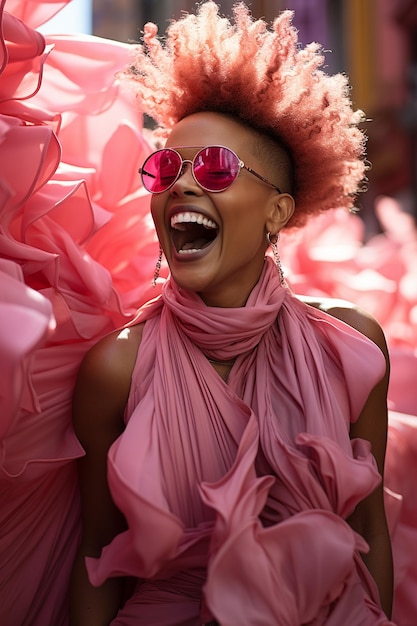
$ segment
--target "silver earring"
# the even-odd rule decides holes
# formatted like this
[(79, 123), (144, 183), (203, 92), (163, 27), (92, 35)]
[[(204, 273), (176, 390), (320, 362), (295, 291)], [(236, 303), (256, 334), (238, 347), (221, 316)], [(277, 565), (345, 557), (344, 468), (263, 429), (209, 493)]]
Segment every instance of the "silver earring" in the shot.
[(162, 257), (163, 253), (161, 245), (159, 247), (159, 254), (156, 265), (152, 282), (152, 286), (154, 287), (156, 286), (160, 271), (162, 264)]
[(267, 239), (272, 249), (273, 254), (274, 258), (277, 268), (280, 280), (281, 285), (283, 285), (285, 281), (284, 275), (279, 254), (278, 247), (278, 243), (280, 238), (280, 234), (271, 234), (269, 231), (267, 234)]

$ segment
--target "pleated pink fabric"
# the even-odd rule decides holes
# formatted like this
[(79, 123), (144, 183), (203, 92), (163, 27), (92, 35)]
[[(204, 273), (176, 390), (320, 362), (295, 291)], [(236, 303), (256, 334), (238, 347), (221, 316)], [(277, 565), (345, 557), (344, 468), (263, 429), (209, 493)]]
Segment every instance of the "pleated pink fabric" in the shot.
[[(151, 149), (131, 93), (115, 80), (115, 73), (129, 61), (129, 45), (94, 37), (66, 35), (43, 36), (35, 29), (69, 2), (65, 0), (0, 0), (0, 619), (6, 626), (68, 626), (68, 581), (80, 532), (76, 461), (83, 453), (71, 426), (71, 397), (78, 366), (85, 352), (104, 335), (131, 320), (138, 306), (160, 292), (150, 287), (158, 246), (149, 214), (149, 198), (140, 186), (137, 168)], [(275, 374), (265, 378), (262, 367), (243, 354), (238, 357), (227, 387), (205, 362), (201, 329), (190, 328), (198, 316), (208, 322), (207, 309), (169, 289), (161, 300), (140, 313), (148, 321), (129, 405), (129, 432), (142, 438), (115, 444), (111, 464), (115, 494), (130, 513), (132, 535), (117, 537), (103, 575), (115, 566), (147, 575), (118, 619), (121, 624), (193, 625), (213, 614), (230, 623), (230, 611), (245, 610), (253, 623), (252, 609), (259, 600), (265, 620), (275, 612), (281, 621), (294, 614), (293, 589), (286, 588), (283, 608), (264, 601), (272, 578), (264, 579), (271, 542), (275, 544), (275, 532), (286, 536), (286, 550), (277, 554), (269, 578), (291, 562), (299, 573), (301, 552), (290, 538), (302, 545), (302, 537), (327, 563), (320, 573), (314, 570), (314, 602), (303, 594), (311, 588), (299, 587), (296, 593), (303, 616), (322, 602), (329, 562), (325, 548), (308, 540), (318, 518), (311, 505), (320, 504), (321, 523), (330, 533), (313, 532), (316, 541), (336, 536), (340, 568), (362, 547), (331, 511), (347, 510), (376, 478), (362, 443), (351, 445), (330, 422), (323, 422), (323, 431), (313, 435), (317, 424), (310, 410), (306, 424), (292, 417), (304, 413), (301, 395), (291, 395), (299, 381), (305, 397), (318, 366), (312, 355), (305, 364), (298, 324), (314, 330), (323, 359), (332, 363), (333, 344), (341, 348), (328, 374), (339, 372), (333, 381), (334, 395), (346, 424), (360, 411), (356, 390), (373, 382), (356, 374), (358, 350), (368, 354), (369, 364), (380, 359), (365, 340), (341, 324), (304, 307), (278, 289), (273, 306), (297, 338), (293, 354), (287, 342), (280, 346), (282, 331), (265, 320), (265, 334), (275, 339), (261, 342), (259, 352), (271, 360), (279, 351), (287, 357), (279, 365), (285, 388)], [(385, 233), (363, 244), (363, 227), (359, 218), (335, 211), (311, 222), (295, 242), (283, 237), (280, 253), (296, 293), (346, 298), (374, 313), (384, 327), (391, 351), (390, 420), (386, 473), (388, 517), (393, 540), (396, 581), (393, 619), (401, 626), (417, 623), (415, 549), (417, 533), (414, 475), (417, 455), (416, 310), (417, 229), (395, 203), (377, 205)], [(173, 411), (169, 396), (160, 396), (154, 408), (149, 402), (152, 385), (172, 391), (172, 405), (193, 406), (193, 417)], [(366, 580), (357, 589), (361, 622), (365, 603), (375, 624), (372, 586)], [(336, 624), (354, 593), (354, 580), (346, 573), (349, 591), (336, 597), (332, 618)], [(190, 384), (173, 386), (170, 362)], [(165, 351), (153, 345), (153, 331), (169, 338)], [(239, 584), (238, 593), (223, 595), (220, 586), (231, 584)], [(326, 500), (340, 492), (344, 494), (336, 508)], [(130, 461), (140, 465), (135, 473), (122, 454), (133, 451)], [(186, 443), (189, 452), (178, 465), (178, 451)], [(239, 597), (239, 607), (224, 604), (224, 598)], [(221, 335), (227, 320), (212, 318)], [(295, 432), (310, 432), (308, 440), (295, 440)], [(257, 481), (259, 473), (274, 477), (272, 483)], [(235, 327), (237, 346), (248, 340)], [(350, 490), (342, 470), (353, 477), (359, 470)], [(256, 316), (246, 324), (259, 326), (254, 335), (263, 333)], [(187, 331), (198, 347), (190, 353)], [(268, 411), (279, 416), (280, 423), (264, 417)], [(246, 555), (240, 548), (242, 541), (253, 546)], [(320, 401), (327, 407), (334, 402), (325, 395)], [(300, 367), (290, 376), (296, 356)], [(181, 321), (191, 305), (194, 313)], [(255, 571), (264, 584), (255, 585)], [(331, 569), (334, 578), (344, 573)]]
[(114, 73), (128, 62), (129, 46), (92, 37), (59, 36), (46, 38), (34, 29), (68, 2), (0, 0), (0, 624), (7, 626), (68, 626), (69, 578), (80, 535), (80, 515), (76, 461), (84, 452), (74, 433), (71, 421), (71, 399), (78, 367), (86, 351), (105, 334), (125, 323), (148, 297), (157, 244), (149, 217), (148, 200), (141, 192), (137, 166), (150, 149), (142, 133), (142, 121), (130, 98), (115, 80)]
[(417, 457), (417, 387), (415, 383), (417, 368), (417, 227), (414, 219), (395, 198), (380, 197), (375, 204), (375, 211), (384, 232), (373, 236), (364, 244), (364, 221), (358, 217), (336, 210), (311, 221), (294, 236), (283, 235), (281, 239), (281, 256), (293, 289), (297, 292), (317, 297), (325, 296), (354, 302), (375, 316), (384, 329), (390, 353), (391, 371), (388, 395), (389, 425), (385, 475), (386, 510), (392, 539), (395, 575), (395, 588), (393, 614), (394, 621), (401, 626), (409, 626), (417, 622), (417, 563), (413, 556), (417, 542), (417, 513), (415, 503), (415, 464)]
[[(370, 391), (384, 373), (385, 361), (378, 348), (351, 328), (301, 303), (280, 283), (274, 263), (267, 258), (261, 279), (243, 309), (207, 308), (197, 295), (181, 290), (171, 280), (164, 286), (162, 297), (140, 311), (136, 321), (146, 321), (129, 400), (126, 430), (109, 452), (109, 479), (114, 499), (127, 517), (129, 528), (105, 548), (99, 560), (87, 559), (92, 582), (99, 584), (108, 576), (127, 574), (143, 579), (132, 600), (112, 624), (182, 624), (182, 612), (194, 611), (193, 625), (214, 617), (223, 625), (242, 624), (389, 624), (378, 606), (374, 584), (361, 564), (359, 552), (368, 548), (344, 521), (357, 503), (374, 489), (380, 480), (367, 442), (349, 439), (349, 424), (357, 418)], [(227, 386), (207, 360), (236, 358)], [(184, 577), (189, 578), (196, 578), (184, 592)], [(163, 602), (169, 621), (161, 621)]]

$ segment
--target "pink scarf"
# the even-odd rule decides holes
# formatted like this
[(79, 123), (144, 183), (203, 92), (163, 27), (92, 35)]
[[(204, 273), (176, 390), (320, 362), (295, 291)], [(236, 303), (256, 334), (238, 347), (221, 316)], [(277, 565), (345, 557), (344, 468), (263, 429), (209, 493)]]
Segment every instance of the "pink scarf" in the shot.
[[(224, 546), (230, 544), (230, 554), (236, 559), (235, 539), (249, 523), (257, 523), (257, 539), (271, 527), (278, 533), (287, 527), (296, 528), (300, 515), (308, 515), (307, 528), (338, 526), (342, 537), (341, 550), (354, 566), (353, 552), (364, 547), (342, 520), (378, 485), (379, 477), (367, 441), (349, 441), (349, 423), (357, 418), (373, 386), (383, 376), (385, 361), (378, 347), (345, 324), (300, 302), (288, 289), (281, 286), (273, 260), (267, 259), (260, 279), (244, 307), (229, 309), (206, 307), (198, 295), (182, 290), (170, 279), (164, 286), (162, 296), (141, 309), (134, 323), (146, 322), (128, 400), (126, 430), (109, 451), (109, 482), (115, 502), (124, 513), (130, 527), (105, 548), (99, 560), (89, 560), (90, 578), (99, 585), (109, 576), (124, 574), (145, 578), (165, 578), (180, 570), (209, 567), (205, 592), (216, 617), (224, 610), (219, 582), (232, 561), (224, 556)], [(341, 578), (346, 577), (345, 560), (341, 559), (320, 584), (314, 606), (330, 596), (334, 585), (340, 591)], [(206, 357), (222, 360), (236, 359), (226, 386)], [(271, 623), (288, 623), (280, 620), (284, 604), (271, 608)], [(291, 590), (292, 601), (285, 610), (296, 611), (299, 600)], [(247, 566), (250, 573), (256, 551), (262, 544), (257, 540)], [(329, 555), (336, 547), (328, 545), (322, 552)]]

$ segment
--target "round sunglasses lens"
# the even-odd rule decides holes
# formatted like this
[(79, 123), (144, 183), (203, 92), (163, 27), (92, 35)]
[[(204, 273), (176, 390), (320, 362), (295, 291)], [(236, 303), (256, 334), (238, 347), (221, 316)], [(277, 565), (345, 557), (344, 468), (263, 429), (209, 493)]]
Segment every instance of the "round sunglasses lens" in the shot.
[(148, 157), (143, 166), (141, 172), (142, 179), (144, 187), (150, 192), (155, 193), (160, 193), (167, 190), (174, 182), (181, 168), (181, 158), (176, 152), (170, 149), (163, 149), (157, 151)]
[(194, 174), (197, 181), (201, 186), (210, 191), (222, 191), (228, 188), (234, 181), (239, 173), (239, 160), (235, 154), (228, 148), (219, 146), (210, 146), (201, 150), (196, 156), (194, 160)]

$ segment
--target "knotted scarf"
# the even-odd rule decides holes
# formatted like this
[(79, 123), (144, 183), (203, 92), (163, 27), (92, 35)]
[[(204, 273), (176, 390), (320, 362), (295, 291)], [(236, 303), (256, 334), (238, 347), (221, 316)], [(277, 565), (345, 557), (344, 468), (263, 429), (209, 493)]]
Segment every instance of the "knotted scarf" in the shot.
[[(275, 555), (278, 569), (291, 562), (291, 573), (279, 602), (265, 608), (267, 623), (303, 623), (318, 614), (323, 603), (334, 601), (354, 569), (354, 552), (367, 549), (343, 521), (360, 501), (377, 486), (379, 478), (368, 442), (349, 440), (349, 423), (357, 419), (371, 390), (384, 373), (385, 363), (382, 353), (372, 342), (344, 323), (301, 302), (280, 281), (273, 261), (267, 258), (261, 276), (244, 307), (227, 309), (206, 306), (198, 295), (179, 288), (172, 279), (166, 282), (161, 296), (141, 309), (134, 323), (146, 322), (134, 372), (128, 405), (126, 430), (109, 451), (109, 482), (114, 500), (127, 518), (128, 530), (115, 538), (98, 559), (87, 559), (92, 583), (101, 584), (108, 576), (131, 575), (146, 579), (167, 579), (182, 571), (208, 571), (206, 587), (210, 615), (223, 615), (226, 580), (243, 581), (242, 594), (252, 567), (260, 563), (257, 591), (261, 594), (264, 577), (278, 581), (280, 573), (265, 565), (265, 541), (270, 544), (272, 532), (284, 535), (286, 547)], [(328, 569), (326, 575), (313, 584), (304, 605), (299, 596), (303, 586), (297, 582), (297, 563), (302, 577), (304, 550), (292, 551), (293, 543), (306, 546), (320, 528), (323, 533), (317, 557)], [(213, 368), (208, 359), (234, 361), (227, 385)], [(245, 566), (237, 556), (243, 553), (249, 556)], [(237, 541), (249, 533), (243, 546)], [(304, 543), (298, 541), (301, 532)]]

